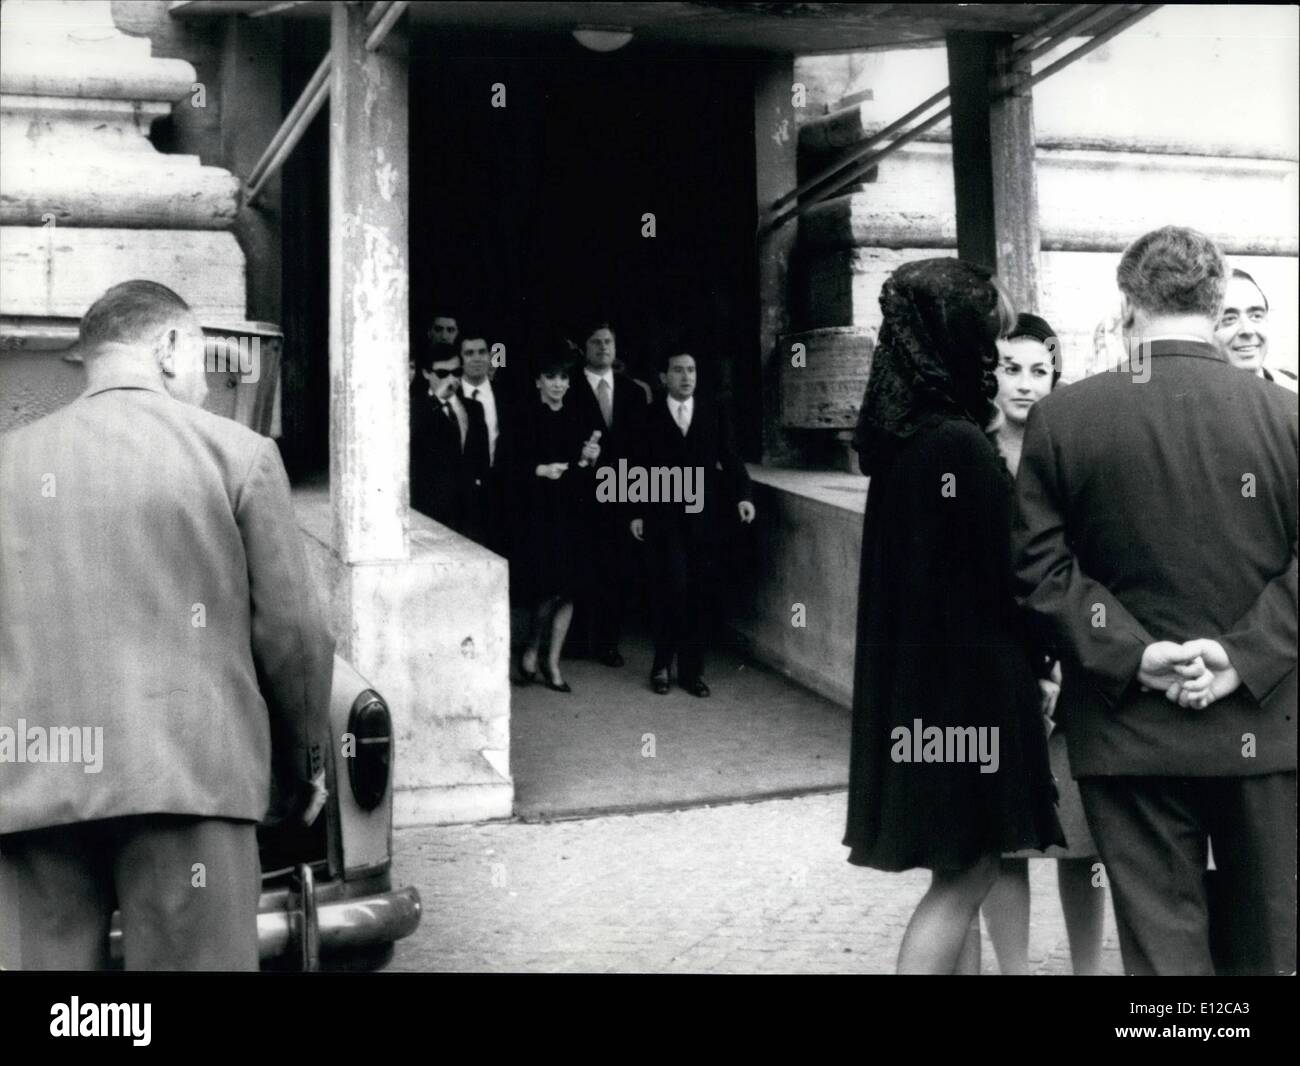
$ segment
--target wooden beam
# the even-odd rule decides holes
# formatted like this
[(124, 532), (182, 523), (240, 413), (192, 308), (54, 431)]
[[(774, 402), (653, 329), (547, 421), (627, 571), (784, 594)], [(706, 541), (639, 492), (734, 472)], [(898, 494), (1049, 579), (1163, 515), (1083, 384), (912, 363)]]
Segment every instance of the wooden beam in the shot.
[(384, 51), (368, 52), (365, 10), (360, 4), (338, 4), (332, 8), (330, 146), (330, 487), (334, 549), (344, 563), (394, 561), (408, 558), (409, 480), (409, 400), (407, 380), (409, 341), (409, 221), (408, 64), (406, 33), (403, 27), (393, 28)]
[(993, 202), (996, 246), (996, 269), (1017, 310), (1034, 313), (1039, 309), (1041, 238), (1038, 214), (1036, 144), (1031, 86), (1025, 81), (1013, 83), (1028, 76), (1031, 61), (1026, 53), (1014, 57), (1005, 49), (1000, 49), (998, 58), (1003, 84), (1013, 84), (1013, 88), (992, 100), (989, 110), (989, 137), (992, 156)]
[(992, 160), (989, 119), (991, 99), (990, 83), (996, 72), (997, 46), (1011, 39), (978, 32), (957, 32), (946, 36), (952, 119), (952, 149), (959, 258), (996, 268)]
[(959, 258), (994, 268), (1019, 312), (1037, 309), (1041, 250), (1037, 204), (1035, 145), (1031, 94), (1026, 79), (1012, 92), (995, 95), (998, 86), (1027, 74), (1029, 60), (1025, 51), (1012, 56), (1013, 38), (1006, 34), (958, 33), (947, 38), (952, 105), (952, 145)]

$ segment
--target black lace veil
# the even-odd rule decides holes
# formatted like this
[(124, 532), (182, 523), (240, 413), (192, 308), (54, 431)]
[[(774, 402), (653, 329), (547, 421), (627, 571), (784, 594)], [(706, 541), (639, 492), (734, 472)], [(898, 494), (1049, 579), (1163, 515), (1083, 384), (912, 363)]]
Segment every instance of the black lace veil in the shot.
[(1014, 320), (988, 269), (952, 258), (932, 258), (902, 265), (886, 281), (879, 296), (883, 317), (854, 440), (863, 474), (870, 474), (879, 456), (910, 436), (932, 416), (946, 414), (966, 418), (983, 429), (992, 414), (990, 401), (996, 394), (997, 339)]

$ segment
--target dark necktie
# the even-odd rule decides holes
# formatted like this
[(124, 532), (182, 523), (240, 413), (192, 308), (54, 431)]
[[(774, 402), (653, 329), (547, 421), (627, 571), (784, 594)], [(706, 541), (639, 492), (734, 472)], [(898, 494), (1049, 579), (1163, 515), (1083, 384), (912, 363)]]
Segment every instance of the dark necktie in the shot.
[(472, 396), (465, 406), (468, 418), (468, 427), (464, 447), (464, 453), (471, 479), (477, 484), (485, 478), (490, 467), (490, 455), (489, 440), (486, 420), (482, 405)]

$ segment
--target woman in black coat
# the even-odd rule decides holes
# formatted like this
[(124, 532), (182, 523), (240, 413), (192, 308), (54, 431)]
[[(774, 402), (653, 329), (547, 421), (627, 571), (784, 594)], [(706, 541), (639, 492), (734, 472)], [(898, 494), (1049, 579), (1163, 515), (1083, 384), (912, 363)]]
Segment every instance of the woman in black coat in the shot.
[(897, 872), (921, 866), (932, 871), (931, 885), (914, 912), (900, 948), (898, 972), (953, 972), (968, 929), (998, 872), (1001, 853), (1065, 843), (1056, 817), (1033, 656), (1013, 597), (1010, 552), (1011, 479), (984, 431), (996, 389), (997, 339), (1015, 320), (987, 271), (952, 258), (904, 264), (885, 282), (880, 299), (884, 315), (855, 439), (862, 471), (871, 478), (863, 530), (847, 832), (851, 863)]
[(572, 617), (574, 597), (583, 584), (591, 553), (582, 517), (584, 506), (594, 492), (595, 463), (600, 454), (599, 433), (590, 433), (574, 403), (565, 403), (573, 354), (560, 348), (552, 356), (537, 361), (535, 379), (537, 396), (522, 405), (515, 425), (511, 467), (516, 531), (511, 561), (511, 583), (517, 599), (529, 609), (529, 630), (519, 669), (525, 682), (533, 680), (538, 672), (542, 636), (549, 619), (550, 629), (547, 663), (541, 674), (548, 688), (566, 693), (572, 690), (561, 676), (560, 657)]

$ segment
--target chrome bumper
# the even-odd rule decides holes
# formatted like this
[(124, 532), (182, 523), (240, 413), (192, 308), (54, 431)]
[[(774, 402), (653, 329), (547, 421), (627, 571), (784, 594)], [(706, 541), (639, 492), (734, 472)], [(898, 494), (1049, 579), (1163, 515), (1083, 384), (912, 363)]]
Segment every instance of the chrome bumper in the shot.
[[(393, 942), (412, 933), (420, 922), (422, 907), (418, 889), (409, 887), (346, 898), (318, 900), (309, 878), (305, 895), (300, 880), (289, 894), (283, 891), (264, 893), (257, 921), (260, 959), (265, 962), (294, 955), (303, 969), (317, 969), (321, 953), (332, 955)], [(111, 957), (119, 962), (122, 958), (122, 939), (120, 914), (114, 913), (110, 932)], [(315, 913), (314, 929), (307, 918)], [(338, 886), (329, 884), (326, 891), (332, 892)]]
[[(302, 969), (316, 969), (320, 954), (334, 954), (396, 941), (412, 933), (418, 925), (421, 917), (421, 904), (418, 889), (410, 887), (373, 894), (324, 902), (306, 896), (295, 886), (291, 906), (260, 912), (258, 918), (259, 953), (262, 960), (276, 959), (292, 954), (302, 958)], [(315, 912), (315, 931), (310, 928), (309, 917)]]

